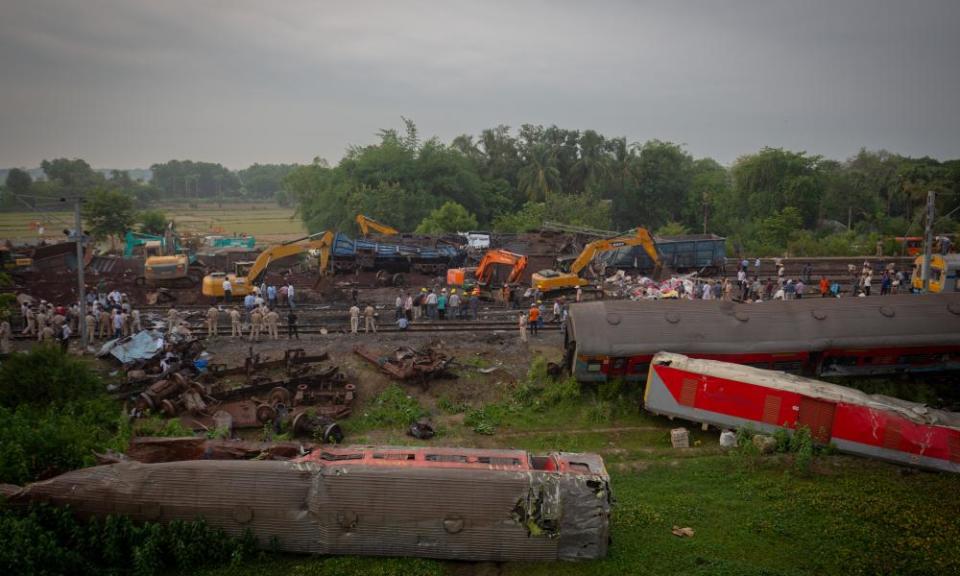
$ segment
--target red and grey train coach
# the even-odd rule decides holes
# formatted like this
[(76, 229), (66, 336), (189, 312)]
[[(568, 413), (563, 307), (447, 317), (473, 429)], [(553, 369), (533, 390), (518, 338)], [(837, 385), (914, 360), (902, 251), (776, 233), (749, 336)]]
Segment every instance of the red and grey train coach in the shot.
[(712, 300), (598, 301), (571, 305), (565, 333), (565, 360), (573, 375), (581, 382), (601, 382), (613, 378), (642, 381), (646, 378), (650, 362), (657, 351), (666, 350), (698, 358), (710, 359), (813, 376), (861, 376), (916, 372), (934, 372), (960, 369), (960, 294), (906, 295), (865, 298), (814, 298), (746, 304)]
[(721, 427), (739, 428), (749, 426), (756, 430), (770, 432), (780, 429), (791, 431), (801, 427), (807, 427), (815, 441), (823, 444), (832, 443), (841, 451), (921, 467), (958, 473), (960, 469), (960, 414), (930, 408), (921, 404), (880, 395), (870, 395), (858, 390), (780, 372), (715, 361), (695, 359), (673, 353), (658, 353), (651, 363), (645, 389), (645, 408), (650, 412)]
[(518, 450), (417, 447), (327, 447), (289, 461), (248, 461), (189, 460), (150, 464), (131, 462), (84, 468), (20, 488), (0, 484), (9, 505), (36, 500), (69, 506), (81, 515), (126, 514), (137, 520), (165, 522), (203, 518), (210, 524), (237, 536), (248, 530), (263, 544), (273, 541), (283, 551), (303, 553), (408, 556), (475, 561), (584, 560), (603, 558), (608, 550), (611, 501), (609, 478), (600, 455), (559, 453), (534, 455)]

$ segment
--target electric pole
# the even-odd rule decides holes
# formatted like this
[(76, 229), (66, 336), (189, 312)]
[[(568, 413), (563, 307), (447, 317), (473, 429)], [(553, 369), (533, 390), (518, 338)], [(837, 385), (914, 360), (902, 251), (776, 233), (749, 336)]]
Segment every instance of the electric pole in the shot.
[(78, 322), (80, 334), (81, 354), (85, 353), (87, 349), (88, 339), (86, 319), (87, 312), (86, 307), (85, 281), (84, 274), (84, 236), (82, 228), (81, 209), (81, 204), (82, 200), (79, 196), (75, 198), (74, 206), (77, 261), (78, 281), (79, 317)]
[(925, 232), (924, 247), (924, 253), (922, 269), (922, 286), (923, 292), (928, 292), (930, 279), (932, 253), (933, 249), (933, 228), (935, 213), (935, 192), (930, 190), (927, 196), (927, 207)]

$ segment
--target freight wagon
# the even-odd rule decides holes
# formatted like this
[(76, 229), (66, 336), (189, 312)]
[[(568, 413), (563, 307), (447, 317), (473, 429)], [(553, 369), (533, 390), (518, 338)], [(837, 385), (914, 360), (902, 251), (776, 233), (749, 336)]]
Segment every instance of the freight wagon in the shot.
[(524, 451), (425, 447), (366, 447), (327, 447), (291, 461), (237, 461), (195, 460), (147, 464), (129, 462), (81, 469), (21, 488), (0, 485), (0, 496), (7, 495), (8, 502), (41, 501), (68, 506), (83, 515), (126, 514), (137, 520), (168, 522), (203, 517), (207, 523), (236, 536), (249, 529), (264, 546), (274, 541), (282, 552), (426, 557), (467, 561), (520, 561), (581, 560), (604, 558), (608, 547), (611, 498), (609, 480), (601, 457), (591, 454), (555, 453), (534, 456)]
[(915, 466), (960, 473), (960, 414), (930, 408), (921, 404), (880, 395), (869, 395), (858, 390), (779, 372), (714, 361), (693, 359), (678, 354), (658, 353), (651, 362), (644, 397), (645, 409), (653, 413), (721, 427), (739, 428), (748, 426), (767, 433), (782, 429), (793, 432), (802, 426), (808, 428), (814, 440), (821, 444), (833, 443), (839, 451)]
[(960, 294), (932, 295), (907, 295), (861, 298), (814, 298), (746, 304), (712, 300), (596, 301), (571, 305), (565, 332), (565, 362), (576, 379), (583, 382), (604, 381), (613, 378), (644, 381), (653, 355), (664, 349), (691, 356), (809, 375), (834, 376), (863, 376), (913, 372), (936, 372), (960, 369)]
[(444, 275), (447, 269), (462, 266), (466, 253), (458, 246), (440, 241), (436, 241), (431, 245), (419, 245), (411, 243), (394, 243), (377, 242), (361, 239), (352, 239), (344, 234), (336, 233), (331, 250), (331, 261), (335, 272), (351, 272), (355, 270), (384, 270), (390, 272), (415, 272), (427, 274)]
[[(655, 236), (656, 245), (664, 269), (676, 272), (700, 271), (704, 273), (720, 274), (724, 272), (726, 257), (725, 238), (711, 234), (701, 235), (667, 236)], [(609, 252), (598, 256), (598, 260), (608, 268), (630, 269), (645, 273), (651, 273), (654, 269), (654, 264), (641, 247), (628, 247)]]

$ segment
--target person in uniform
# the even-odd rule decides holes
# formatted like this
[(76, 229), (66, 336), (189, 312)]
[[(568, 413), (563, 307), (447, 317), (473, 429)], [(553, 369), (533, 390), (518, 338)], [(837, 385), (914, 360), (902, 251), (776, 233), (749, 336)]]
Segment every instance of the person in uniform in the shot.
[(211, 306), (207, 312), (207, 332), (208, 338), (214, 338), (217, 334), (218, 330), (219, 310), (215, 306)]
[(231, 337), (242, 337), (242, 332), (241, 315), (238, 309), (235, 307), (230, 310), (229, 314), (231, 322)]

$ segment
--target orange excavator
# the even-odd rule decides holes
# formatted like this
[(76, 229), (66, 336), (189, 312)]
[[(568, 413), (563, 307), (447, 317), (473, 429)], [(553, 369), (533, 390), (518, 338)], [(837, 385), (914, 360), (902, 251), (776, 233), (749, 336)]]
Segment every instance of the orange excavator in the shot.
[(447, 284), (451, 286), (462, 286), (466, 289), (479, 288), (482, 294), (490, 291), (495, 269), (497, 265), (511, 266), (510, 272), (503, 282), (509, 284), (517, 284), (527, 265), (527, 256), (499, 249), (491, 249), (486, 252), (476, 268), (464, 268), (448, 269), (447, 274)]

